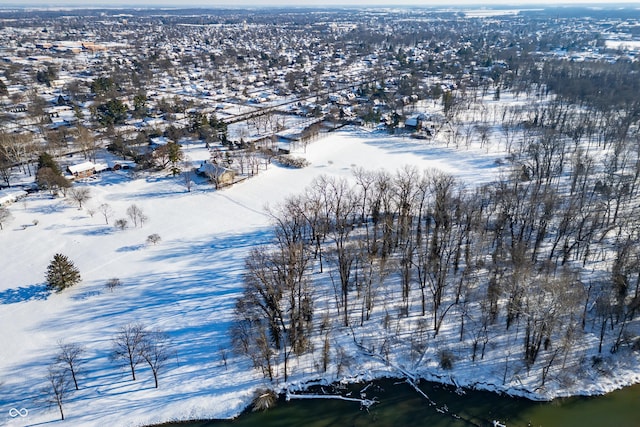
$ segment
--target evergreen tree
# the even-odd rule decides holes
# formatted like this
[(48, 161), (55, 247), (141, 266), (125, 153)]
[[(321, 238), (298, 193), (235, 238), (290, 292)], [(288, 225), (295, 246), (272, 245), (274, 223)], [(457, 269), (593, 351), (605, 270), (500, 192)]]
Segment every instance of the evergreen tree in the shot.
[(62, 171), (57, 163), (50, 154), (46, 152), (42, 152), (38, 158), (38, 170), (45, 168), (50, 168), (54, 174), (58, 175), (62, 175)]
[(142, 118), (146, 117), (148, 113), (147, 98), (146, 93), (142, 92), (134, 96), (134, 107), (133, 116), (137, 118)]
[(171, 141), (166, 145), (168, 152), (168, 158), (171, 163), (171, 168), (173, 176), (175, 176), (180, 173), (180, 168), (179, 170), (178, 164), (184, 157), (183, 153), (179, 144), (175, 142)]
[(59, 292), (66, 288), (79, 283), (81, 279), (79, 271), (71, 261), (64, 255), (58, 253), (54, 255), (53, 259), (47, 268), (46, 281), (49, 288)]
[(114, 81), (110, 78), (106, 77), (100, 77), (91, 82), (90, 87), (92, 92), (97, 95), (101, 95), (107, 93), (115, 87)]
[(124, 124), (127, 117), (127, 108), (118, 98), (113, 98), (105, 103), (98, 106), (97, 109), (97, 118), (100, 123), (105, 126), (117, 124)]
[(58, 72), (55, 66), (50, 65), (44, 70), (40, 70), (36, 72), (36, 78), (37, 82), (51, 86), (51, 82), (58, 78)]

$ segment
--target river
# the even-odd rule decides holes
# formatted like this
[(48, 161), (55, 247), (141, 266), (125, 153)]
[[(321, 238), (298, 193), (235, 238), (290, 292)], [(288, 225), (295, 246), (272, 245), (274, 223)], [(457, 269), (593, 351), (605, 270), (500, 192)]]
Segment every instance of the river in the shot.
[[(276, 407), (264, 412), (254, 413), (247, 411), (233, 421), (225, 420), (203, 421), (163, 425), (163, 427), (212, 427), (217, 426), (252, 427), (327, 427), (331, 426), (368, 427), (426, 426), (433, 427), (493, 426), (494, 420), (506, 426), (579, 427), (597, 426), (640, 427), (640, 384), (622, 389), (603, 396), (562, 398), (549, 402), (536, 402), (522, 398), (516, 398), (491, 392), (468, 390), (461, 394), (453, 387), (423, 381), (420, 387), (436, 405), (432, 405), (405, 382), (384, 379), (373, 382), (367, 389), (367, 398), (376, 398), (379, 402), (368, 410), (360, 408), (359, 403), (335, 400), (294, 400), (287, 402), (282, 399)], [(354, 384), (341, 391), (357, 398), (366, 384)]]

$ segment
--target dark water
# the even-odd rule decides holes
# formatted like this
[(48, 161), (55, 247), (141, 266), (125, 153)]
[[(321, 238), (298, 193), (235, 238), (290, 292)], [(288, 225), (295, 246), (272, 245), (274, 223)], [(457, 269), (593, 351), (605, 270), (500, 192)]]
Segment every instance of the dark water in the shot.
[[(325, 399), (280, 401), (276, 407), (266, 412), (255, 413), (247, 412), (233, 421), (205, 421), (163, 425), (186, 427), (240, 426), (249, 427), (322, 427), (337, 426), (370, 427), (427, 426), (432, 427), (493, 426), (494, 419), (507, 426), (582, 427), (596, 426), (613, 427), (640, 427), (640, 384), (602, 396), (594, 397), (578, 397), (558, 399), (551, 402), (535, 402), (522, 398), (515, 398), (490, 392), (468, 391), (459, 395), (453, 387), (423, 382), (420, 387), (436, 405), (432, 405), (406, 383), (389, 380), (379, 380), (367, 389), (367, 398), (375, 397), (379, 402), (368, 410), (360, 408), (359, 403)], [(351, 391), (353, 397), (357, 397), (366, 384), (355, 384), (343, 392)]]

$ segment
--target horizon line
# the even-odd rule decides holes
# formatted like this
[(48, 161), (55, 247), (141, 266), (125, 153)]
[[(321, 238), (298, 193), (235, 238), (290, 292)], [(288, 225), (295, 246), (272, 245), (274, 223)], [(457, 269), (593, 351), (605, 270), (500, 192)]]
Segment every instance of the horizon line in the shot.
[(355, 0), (340, 3), (335, 0), (329, 0), (321, 4), (290, 4), (285, 0), (276, 0), (267, 4), (262, 3), (252, 0), (245, 2), (241, 0), (235, 5), (231, 5), (214, 2), (203, 3), (202, 0), (193, 0), (182, 5), (176, 5), (174, 1), (160, 0), (138, 0), (140, 3), (94, 4), (85, 0), (71, 0), (50, 2), (39, 0), (33, 1), (27, 0), (17, 3), (0, 5), (0, 10), (12, 9), (29, 10), (47, 10), (64, 9), (87, 10), (148, 9), (180, 10), (189, 9), (221, 9), (232, 10), (255, 9), (352, 9), (375, 8), (408, 8), (417, 9), (440, 8), (454, 9), (475, 8), (485, 9), (502, 8), (524, 9), (534, 7), (556, 8), (573, 7), (597, 7), (603, 9), (615, 9), (623, 7), (640, 7), (640, 0), (619, 0), (613, 3), (605, 1), (578, 1), (566, 0), (558, 2), (551, 0), (535, 0), (524, 3), (514, 4), (514, 0), (490, 0), (486, 1), (468, 0), (452, 4), (444, 0), (423, 1), (407, 0), (396, 4), (384, 0), (380, 1), (372, 0), (365, 3)]

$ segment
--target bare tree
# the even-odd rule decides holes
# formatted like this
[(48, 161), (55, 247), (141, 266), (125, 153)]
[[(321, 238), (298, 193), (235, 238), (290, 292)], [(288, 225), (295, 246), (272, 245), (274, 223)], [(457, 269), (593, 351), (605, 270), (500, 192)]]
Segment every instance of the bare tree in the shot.
[(3, 151), (3, 147), (0, 146), (0, 177), (7, 187), (11, 185), (12, 167), (8, 160), (5, 157)]
[(5, 224), (11, 220), (12, 219), (12, 215), (10, 211), (6, 207), (0, 206), (0, 230), (3, 230), (3, 224)]
[(85, 347), (80, 344), (74, 343), (65, 343), (59, 340), (58, 344), (60, 351), (56, 357), (55, 361), (71, 374), (72, 379), (76, 390), (79, 390), (77, 379), (77, 375), (82, 362), (81, 356), (86, 352)]
[(246, 159), (250, 170), (250, 174), (251, 176), (256, 175), (259, 173), (259, 168), (261, 161), (261, 157), (260, 157), (258, 152), (254, 150), (251, 150), (246, 152)]
[(194, 174), (193, 170), (186, 167), (185, 166), (182, 172), (183, 183), (188, 192), (191, 192), (193, 188), (194, 184), (193, 177), (194, 179)]
[(63, 403), (65, 402), (70, 386), (69, 379), (64, 369), (60, 369), (57, 365), (52, 365), (48, 367), (47, 378), (49, 385), (45, 391), (46, 391), (48, 399), (46, 400), (51, 404), (56, 404), (60, 412), (61, 418), (64, 421)]
[(244, 300), (239, 300), (236, 305), (235, 312), (237, 318), (232, 327), (232, 342), (236, 351), (249, 357), (254, 367), (262, 371), (264, 378), (268, 377), (270, 381), (273, 381), (275, 376), (274, 368), (276, 352), (273, 349), (271, 344), (273, 337), (268, 329), (269, 327), (262, 319), (251, 304), (246, 304)]
[(358, 211), (357, 194), (349, 186), (345, 180), (339, 180), (329, 177), (322, 176), (313, 183), (323, 202), (326, 218), (332, 218), (332, 222), (326, 221), (329, 225), (327, 235), (335, 244), (333, 258), (339, 273), (341, 293), (339, 302), (343, 310), (343, 318), (345, 327), (349, 325), (348, 313), (349, 301), (349, 293), (357, 250), (349, 236), (357, 224)]
[(113, 349), (111, 357), (115, 362), (119, 360), (128, 365), (131, 370), (132, 378), (135, 382), (135, 369), (138, 364), (144, 360), (142, 356), (141, 351), (144, 345), (147, 332), (142, 324), (128, 324), (120, 329), (113, 340)]
[(246, 261), (245, 289), (236, 306), (236, 318), (238, 331), (242, 331), (243, 324), (249, 326), (252, 330), (244, 330), (242, 352), (252, 357), (255, 366), (262, 368), (264, 373), (272, 380), (273, 374), (271, 367), (273, 356), (282, 356), (284, 364), (284, 379), (287, 380), (289, 373), (289, 360), (292, 354), (300, 355), (310, 349), (308, 334), (311, 324), (313, 309), (311, 290), (306, 281), (306, 274), (312, 254), (304, 245), (306, 222), (299, 209), (302, 204), (295, 199), (291, 199), (279, 211), (271, 213), (276, 224), (275, 232), (276, 242), (272, 251), (264, 247), (253, 249)]
[(7, 164), (14, 164), (20, 166), (23, 173), (27, 173), (30, 177), (32, 173), (30, 162), (31, 157), (36, 148), (32, 134), (28, 133), (12, 133), (0, 132), (0, 142), (1, 158), (4, 158)]
[(219, 350), (219, 354), (225, 368), (226, 371), (228, 368), (228, 353), (226, 348), (224, 347), (220, 347)]
[(107, 225), (109, 224), (109, 219), (113, 214), (113, 210), (110, 205), (106, 203), (103, 203), (98, 206), (98, 210), (103, 216)]
[(95, 162), (95, 155), (97, 148), (96, 140), (92, 132), (88, 129), (81, 125), (77, 125), (77, 131), (76, 140), (78, 147), (83, 153), (85, 159), (89, 158)]
[(279, 350), (283, 350), (285, 365), (285, 379), (287, 375), (287, 363), (290, 350), (287, 346), (287, 322), (283, 298), (285, 290), (282, 281), (278, 275), (279, 271), (275, 255), (271, 253), (264, 247), (253, 249), (246, 261), (245, 289), (243, 295), (236, 304), (236, 315), (238, 324), (249, 323), (251, 330), (248, 335), (247, 354), (254, 360), (254, 366), (262, 368), (264, 374), (273, 380), (272, 359)]
[(70, 181), (65, 178), (61, 175), (57, 173), (49, 167), (43, 167), (38, 170), (36, 177), (36, 182), (41, 188), (49, 190), (53, 196), (57, 193), (60, 189), (64, 195), (66, 192), (67, 188), (71, 187)]
[(87, 201), (91, 198), (91, 193), (89, 188), (85, 187), (72, 187), (69, 193), (70, 197), (79, 204), (79, 209), (82, 209), (82, 204)]
[(155, 388), (158, 388), (158, 374), (160, 370), (164, 368), (171, 355), (170, 346), (170, 341), (168, 335), (161, 331), (156, 330), (151, 332), (144, 332), (142, 342), (139, 351), (140, 356), (149, 366), (154, 376)]
[(144, 223), (149, 219), (138, 206), (133, 204), (127, 208), (126, 212), (129, 217), (132, 221), (135, 227), (139, 226), (142, 227)]

